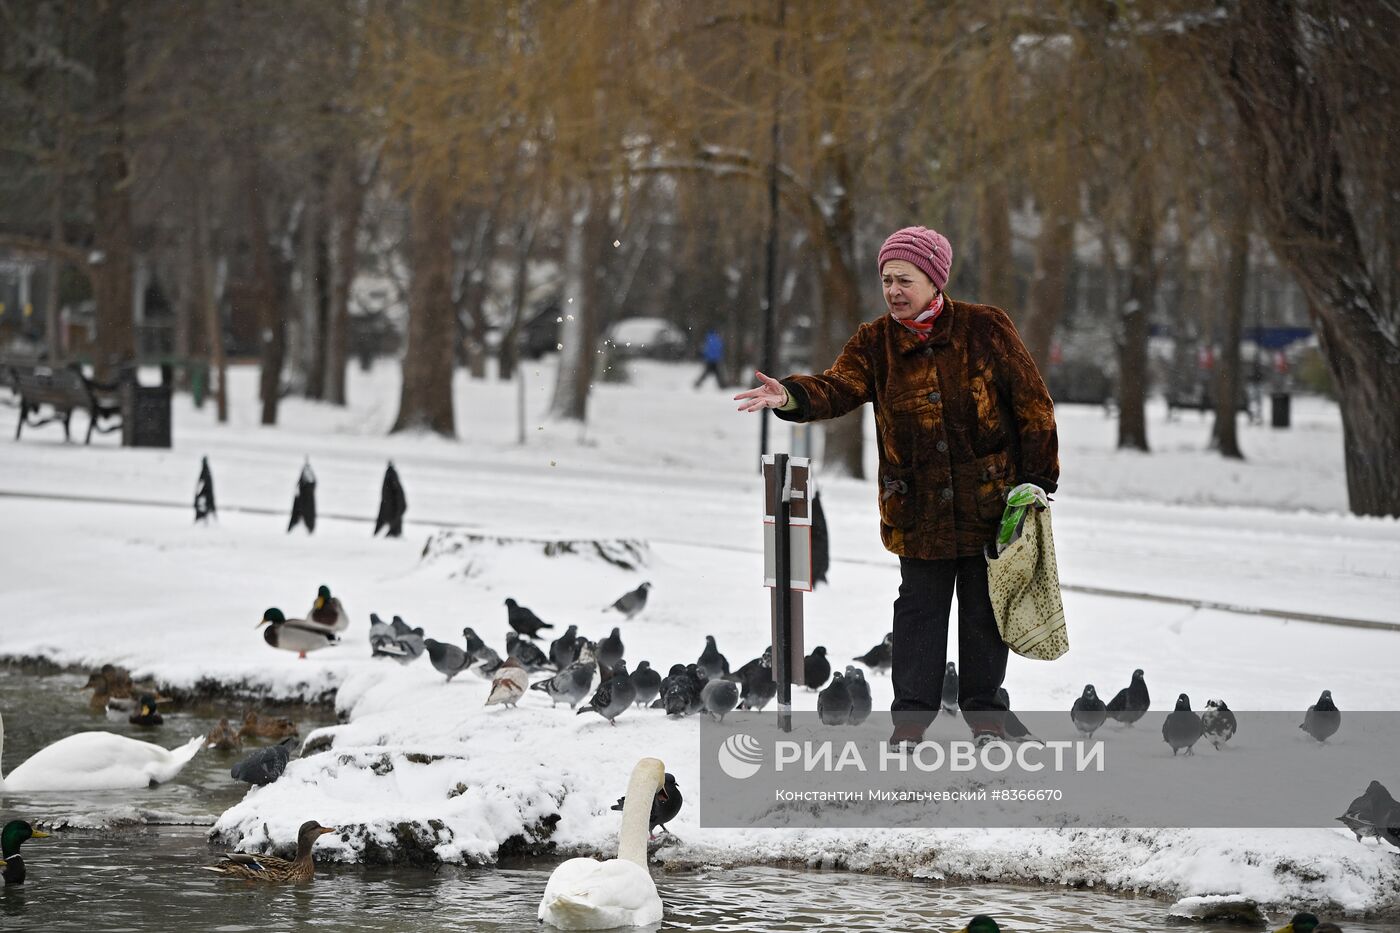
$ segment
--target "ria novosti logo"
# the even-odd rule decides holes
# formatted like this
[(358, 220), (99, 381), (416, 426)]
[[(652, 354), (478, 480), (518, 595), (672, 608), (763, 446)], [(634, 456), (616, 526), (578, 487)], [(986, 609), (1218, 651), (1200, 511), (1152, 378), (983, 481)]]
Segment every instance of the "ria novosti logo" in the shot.
[(736, 733), (726, 738), (716, 751), (720, 769), (729, 777), (736, 780), (745, 780), (755, 775), (761, 768), (763, 761), (763, 749), (757, 738), (745, 733)]

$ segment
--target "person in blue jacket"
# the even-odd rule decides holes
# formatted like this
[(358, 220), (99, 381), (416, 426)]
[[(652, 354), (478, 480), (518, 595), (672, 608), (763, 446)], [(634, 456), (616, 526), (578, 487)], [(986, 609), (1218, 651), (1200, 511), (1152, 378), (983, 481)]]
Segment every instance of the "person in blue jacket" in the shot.
[(720, 368), (724, 353), (724, 341), (717, 329), (711, 328), (706, 333), (702, 350), (702, 357), (706, 366), (694, 384), (697, 391), (701, 386), (707, 377), (713, 375), (717, 384), (721, 389), (726, 384)]

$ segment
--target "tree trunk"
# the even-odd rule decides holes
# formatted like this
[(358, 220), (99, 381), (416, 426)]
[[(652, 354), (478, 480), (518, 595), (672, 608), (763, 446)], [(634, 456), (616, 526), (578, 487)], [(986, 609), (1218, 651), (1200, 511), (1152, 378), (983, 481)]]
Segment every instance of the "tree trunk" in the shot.
[(1234, 198), (1227, 235), (1227, 252), (1222, 302), (1223, 322), (1220, 353), (1217, 362), (1216, 413), (1211, 442), (1225, 458), (1244, 460), (1244, 456), (1239, 446), (1237, 404), (1241, 389), (1241, 371), (1240, 352), (1249, 266), (1249, 199), (1242, 193)]
[(243, 146), (244, 198), (248, 213), (249, 235), (253, 277), (252, 294), (257, 306), (259, 326), (261, 425), (276, 425), (281, 391), (281, 376), (285, 353), (285, 321), (278, 300), (279, 291), (270, 240), (262, 182), (259, 153), (255, 142), (245, 138)]
[(566, 295), (572, 302), (566, 301), (562, 309), (565, 320), (561, 336), (562, 345), (550, 417), (559, 420), (586, 421), (587, 404), (597, 358), (604, 253), (601, 247), (606, 235), (608, 211), (606, 183), (592, 182), (581, 186), (572, 218), (572, 226), (566, 237), (565, 258)]
[(1078, 216), (1077, 180), (1067, 171), (1068, 156), (1056, 153), (1060, 163), (1049, 168), (1047, 189), (1040, 199), (1041, 226), (1036, 245), (1035, 268), (1030, 288), (1028, 313), (1021, 331), (1024, 343), (1043, 373), (1048, 371), (1053, 336), (1066, 308), (1070, 277), (1073, 268), (1075, 223)]
[[(848, 194), (854, 187), (845, 158), (837, 153), (833, 165), (835, 186), (842, 194), (835, 198), (830, 218), (814, 233), (820, 253), (822, 303), (826, 311), (826, 325), (817, 333), (814, 354), (822, 361), (834, 361), (840, 349), (862, 321), (860, 291), (853, 258), (855, 254), (855, 221), (853, 207)], [(822, 465), (829, 474), (865, 479), (863, 451), (865, 408), (861, 407), (852, 412), (826, 423)]]
[(195, 181), (191, 201), (193, 212), (193, 235), (190, 240), (192, 273), (192, 300), (196, 313), (203, 318), (210, 373), (210, 390), (216, 395), (218, 423), (228, 422), (227, 369), (223, 343), (223, 334), (215, 291), (215, 274), (208, 217), (208, 206), (203, 185)]
[(391, 432), (425, 429), (447, 437), (455, 437), (452, 379), (454, 370), (455, 310), (450, 289), (453, 260), (451, 241), (451, 207), (439, 179), (428, 176), (419, 178), (411, 195), (409, 250), (411, 275), (407, 343), (404, 357), (400, 411)]
[(498, 351), (498, 378), (505, 381), (512, 379), (519, 362), (519, 344), (520, 334), (527, 315), (528, 291), (528, 265), (537, 228), (534, 212), (522, 223), (516, 239), (516, 257), (515, 272), (512, 290), (512, 317), (504, 332)]
[(1132, 207), (1128, 295), (1121, 308), (1121, 330), (1119, 348), (1119, 400), (1118, 447), (1149, 451), (1145, 407), (1148, 387), (1147, 342), (1152, 311), (1156, 298), (1155, 222), (1148, 165), (1138, 165)]
[(985, 180), (978, 188), (978, 256), (979, 294), (975, 300), (1011, 311), (1016, 311), (1016, 284), (1012, 248), (1009, 199), (1005, 182), (999, 178)]
[(132, 247), (133, 237), (130, 201), (130, 184), (125, 141), (126, 45), (125, 0), (103, 0), (98, 6), (97, 30), (94, 39), (94, 111), (102, 117), (102, 131), (94, 168), (95, 245), (102, 258), (96, 266), (95, 285), (97, 345), (96, 374), (99, 379), (111, 379), (116, 368), (133, 360), (136, 352), (133, 295)]
[(332, 178), (329, 208), (331, 253), (329, 274), (330, 288), (323, 345), (325, 381), (323, 398), (329, 403), (342, 406), (347, 405), (346, 372), (348, 349), (349, 310), (353, 284), (358, 268), (358, 236), (368, 181), (362, 178), (357, 158), (352, 154), (345, 154), (337, 159)]
[(1263, 230), (1272, 248), (1306, 293), (1318, 326), (1320, 342), (1338, 391), (1342, 417), (1349, 501), (1353, 514), (1400, 516), (1400, 484), (1393, 480), (1394, 453), (1400, 449), (1400, 334), (1383, 309), (1375, 271), (1368, 264), (1345, 189), (1336, 118), (1302, 48), (1306, 42), (1294, 4), (1277, 0), (1241, 0), (1225, 82), (1241, 121), (1249, 160), (1242, 173), (1252, 181)]

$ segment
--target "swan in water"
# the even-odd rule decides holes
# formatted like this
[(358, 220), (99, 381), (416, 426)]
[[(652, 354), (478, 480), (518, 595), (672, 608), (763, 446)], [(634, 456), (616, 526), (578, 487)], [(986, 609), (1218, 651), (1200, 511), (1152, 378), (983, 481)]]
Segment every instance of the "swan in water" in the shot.
[(663, 906), (647, 866), (648, 826), (652, 803), (658, 790), (664, 788), (665, 766), (657, 758), (642, 758), (633, 770), (626, 792), (617, 858), (604, 861), (588, 858), (572, 858), (557, 867), (547, 883), (538, 912), (538, 919), (563, 930), (591, 930), (652, 924), (662, 920)]
[(176, 776), (203, 744), (205, 737), (199, 736), (171, 751), (157, 745), (106, 732), (81, 732), (66, 737), (38, 751), (6, 777), (3, 773), (4, 724), (0, 716), (0, 789), (11, 792), (22, 791), (92, 790), (143, 788), (168, 781)]

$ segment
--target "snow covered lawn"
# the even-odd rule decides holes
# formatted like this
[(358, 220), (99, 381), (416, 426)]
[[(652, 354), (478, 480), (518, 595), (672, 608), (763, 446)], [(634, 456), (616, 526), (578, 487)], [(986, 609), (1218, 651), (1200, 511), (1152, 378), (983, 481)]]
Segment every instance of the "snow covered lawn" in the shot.
[[(251, 693), (312, 699), (334, 689), (345, 722), (310, 738), (331, 748), (295, 761), (278, 784), (250, 792), (215, 828), (229, 840), (288, 839), (303, 819), (360, 827), (348, 843), (324, 840), (319, 849), (346, 859), (416, 856), (489, 863), (511, 837), (544, 838), (569, 851), (606, 851), (615, 844), (618, 815), (609, 811), (639, 755), (657, 755), (696, 800), (697, 724), (634, 709), (612, 726), (529, 693), (518, 710), (482, 709), (488, 684), (468, 673), (447, 684), (423, 659), (408, 668), (368, 658), (368, 613), (395, 614), (448, 642), (470, 624), (504, 655), (505, 597), (512, 596), (558, 627), (575, 624), (594, 639), (620, 624), (629, 662), (649, 659), (655, 668), (695, 660), (710, 633), (735, 666), (759, 654), (767, 636), (767, 594), (761, 587), (757, 422), (734, 411), (726, 393), (689, 389), (699, 365), (632, 364), (634, 384), (598, 386), (586, 431), (543, 420), (552, 384), (548, 364), (527, 373), (526, 445), (516, 444), (515, 386), (457, 382), (459, 441), (384, 435), (397, 409), (397, 373), (391, 366), (352, 376), (348, 410), (288, 399), (278, 428), (256, 426), (255, 372), (235, 369), (231, 425), (178, 399), (173, 451), (122, 451), (107, 437), (85, 449), (47, 428), (0, 446), (0, 562), (7, 597), (0, 656), (42, 655), (64, 664), (117, 662), (185, 689), (207, 678)], [(1062, 577), (1070, 584), (1400, 623), (1400, 523), (1347, 517), (1338, 414), (1324, 401), (1295, 399), (1295, 430), (1242, 429), (1247, 463), (1227, 463), (1203, 450), (1210, 423), (1190, 415), (1170, 424), (1153, 408), (1151, 456), (1114, 452), (1114, 424), (1096, 408), (1060, 411), (1064, 479), (1055, 514)], [(1347, 910), (1400, 909), (1400, 858), (1339, 830), (809, 831), (702, 830), (690, 805), (671, 826), (680, 840), (664, 857), (680, 864), (792, 860), (925, 876), (1091, 883), (1170, 896), (1238, 893), (1272, 903), (1330, 903)], [(1068, 592), (1072, 653), (1053, 665), (1013, 659), (1006, 684), (1018, 708), (1066, 710), (1088, 681), (1110, 696), (1143, 666), (1157, 706), (1179, 693), (1225, 697), (1235, 709), (1301, 709), (1330, 687), (1342, 709), (1397, 709), (1399, 632), (1353, 629)], [(888, 629), (898, 565), (880, 549), (871, 483), (819, 476), (833, 543), (831, 585), (806, 598), (808, 639), (842, 662), (876, 644)], [(354, 620), (344, 644), (303, 659), (267, 648), (254, 625), (268, 605), (301, 616), (322, 582), (342, 597)], [(384, 463), (394, 460), (410, 504), (403, 540), (369, 538)], [(648, 564), (632, 573), (587, 555), (545, 556), (544, 541), (622, 539), (645, 542)], [(302, 457), (316, 468), (322, 521), (313, 537), (283, 531)], [(210, 456), (221, 512), (216, 526), (193, 527), (189, 503), (201, 455)], [(646, 611), (630, 623), (600, 609), (645, 578), (655, 584)], [(424, 542), (446, 524), (472, 535), (455, 554), (422, 558)], [(887, 678), (873, 678), (877, 710), (891, 699)], [(1400, 757), (1393, 774), (1373, 776), (1400, 792)], [(6, 495), (124, 499), (118, 503)]]

